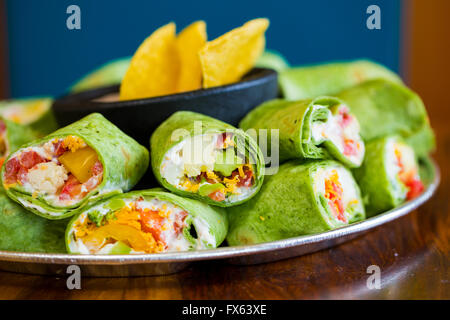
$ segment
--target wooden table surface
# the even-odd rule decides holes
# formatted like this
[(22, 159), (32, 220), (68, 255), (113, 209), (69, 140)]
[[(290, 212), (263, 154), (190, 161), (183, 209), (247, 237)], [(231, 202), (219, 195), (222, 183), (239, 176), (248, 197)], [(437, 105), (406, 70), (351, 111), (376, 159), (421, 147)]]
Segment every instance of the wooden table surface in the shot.
[[(0, 299), (355, 299), (450, 299), (449, 253), (450, 227), (449, 200), (450, 192), (450, 172), (448, 168), (450, 156), (450, 126), (447, 122), (448, 117), (439, 117), (433, 116), (431, 121), (437, 133), (439, 149), (435, 156), (442, 170), (442, 181), (436, 195), (428, 202), (417, 210), (395, 221), (382, 226), (367, 234), (337, 247), (300, 257), (272, 263), (252, 266), (236, 266), (224, 264), (219, 261), (196, 263), (178, 274), (155, 277), (121, 278), (82, 278), (82, 290), (67, 290), (66, 279), (47, 276), (38, 276), (0, 272)], [(366, 268), (371, 265), (378, 265), (381, 270), (381, 289), (368, 289), (366, 284), (369, 276)]]

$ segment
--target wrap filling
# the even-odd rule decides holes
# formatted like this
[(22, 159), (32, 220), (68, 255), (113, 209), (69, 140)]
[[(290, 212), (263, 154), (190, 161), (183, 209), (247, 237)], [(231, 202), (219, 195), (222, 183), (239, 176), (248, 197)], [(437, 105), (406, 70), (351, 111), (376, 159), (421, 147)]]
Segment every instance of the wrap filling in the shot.
[(394, 139), (390, 139), (387, 144), (387, 150), (386, 155), (388, 175), (394, 186), (398, 186), (406, 200), (412, 200), (423, 192), (424, 186), (419, 175), (419, 169), (415, 158), (415, 154), (413, 149), (407, 145)]
[(27, 147), (16, 152), (5, 164), (4, 177), (5, 187), (17, 189), (29, 193), (35, 198), (40, 197), (55, 206), (66, 206), (78, 203), (90, 192), (101, 184), (103, 177), (103, 166), (95, 150), (90, 147), (80, 138), (76, 136), (68, 136), (64, 138), (57, 138), (37, 146)]
[(324, 208), (331, 214), (329, 218), (337, 223), (347, 224), (359, 217), (355, 217), (355, 212), (364, 212), (363, 205), (358, 199), (360, 198), (358, 189), (349, 171), (341, 167), (327, 167), (325, 168), (319, 168), (314, 175), (314, 190)]
[(184, 140), (171, 148), (165, 155), (160, 168), (162, 177), (169, 183), (178, 189), (208, 197), (217, 202), (228, 201), (236, 201), (246, 198), (254, 192), (255, 179), (254, 166), (250, 163), (253, 162), (250, 155), (246, 155), (245, 151), (238, 148), (236, 141), (236, 136), (232, 133), (222, 133), (198, 135)]
[(358, 166), (362, 163), (364, 155), (364, 144), (360, 135), (360, 128), (358, 120), (350, 112), (348, 107), (342, 104), (328, 108), (324, 106), (316, 105), (313, 106), (313, 110), (314, 118), (311, 126), (312, 138), (315, 145), (319, 145), (324, 142), (332, 144), (338, 151), (341, 154), (352, 163)]
[(7, 119), (16, 123), (24, 125), (27, 125), (34, 122), (40, 118), (45, 112), (47, 112), (51, 104), (51, 99), (41, 98), (43, 99), (32, 99), (28, 101), (23, 101), (19, 100), (17, 101), (12, 100), (4, 109), (0, 110), (0, 114)]
[(69, 238), (70, 251), (85, 254), (118, 254), (141, 253), (154, 253), (180, 251), (211, 248), (216, 246), (216, 241), (205, 221), (198, 217), (192, 217), (187, 211), (175, 204), (152, 197), (144, 197), (140, 196), (127, 199), (113, 199), (105, 204), (93, 208), (81, 214), (73, 224)]

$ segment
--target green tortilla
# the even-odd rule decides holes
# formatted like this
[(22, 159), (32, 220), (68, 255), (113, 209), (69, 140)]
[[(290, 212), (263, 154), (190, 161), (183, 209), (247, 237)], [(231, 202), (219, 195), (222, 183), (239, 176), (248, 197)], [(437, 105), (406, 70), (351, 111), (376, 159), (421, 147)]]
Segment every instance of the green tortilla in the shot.
[(275, 175), (267, 177), (262, 189), (253, 199), (239, 206), (227, 209), (230, 225), (227, 241), (230, 246), (253, 244), (278, 240), (303, 235), (318, 233), (344, 226), (364, 219), (365, 213), (357, 184), (352, 177), (351, 182), (356, 191), (358, 203), (349, 210), (348, 224), (334, 217), (324, 196), (314, 191), (314, 173), (323, 168), (340, 168), (346, 171), (351, 176), (347, 169), (335, 161), (311, 161), (303, 163), (297, 160), (282, 164)]
[(51, 108), (53, 101), (53, 99), (49, 97), (31, 97), (33, 98), (15, 99), (0, 101), (0, 116), (6, 119), (19, 124), (30, 127), (38, 137), (44, 136), (56, 130), (58, 126), (56, 119)]
[(88, 74), (71, 86), (69, 90), (70, 93), (75, 93), (110, 85), (119, 84), (124, 76), (129, 66), (131, 58), (129, 57), (125, 57), (123, 58), (119, 58), (106, 63)]
[[(199, 232), (201, 224), (206, 224), (208, 228), (208, 235), (214, 236), (215, 242), (215, 247), (219, 246), (224, 240), (226, 236), (228, 228), (228, 221), (226, 213), (223, 208), (213, 207), (199, 201), (181, 197), (166, 191), (161, 188), (154, 188), (154, 189), (135, 191), (118, 195), (102, 202), (90, 208), (83, 213), (73, 218), (67, 226), (66, 233), (66, 239), (67, 251), (70, 253), (80, 253), (74, 246), (73, 226), (78, 219), (92, 211), (97, 210), (104, 212), (103, 216), (118, 209), (111, 209), (111, 203), (126, 199), (140, 198), (149, 199), (156, 198), (162, 201), (166, 201), (175, 205), (185, 210), (189, 214), (185, 220), (187, 226), (183, 228), (182, 235), (193, 245), (189, 250), (194, 250), (196, 245), (196, 241), (206, 241), (208, 236)], [(214, 247), (205, 244), (208, 249)]]
[[(328, 139), (320, 141), (314, 141), (311, 128), (314, 122), (326, 122), (331, 111), (333, 114), (338, 111), (334, 107), (345, 103), (337, 98), (329, 97), (317, 97), (319, 98), (296, 101), (291, 101), (278, 99), (269, 101), (257, 107), (248, 113), (239, 125), (245, 131), (252, 129), (256, 130), (256, 134), (260, 136), (262, 128), (267, 130), (267, 141), (272, 141), (271, 130), (279, 130), (279, 159), (280, 163), (286, 160), (298, 158), (303, 159), (320, 159), (335, 158), (350, 167), (356, 167), (361, 164), (353, 162), (340, 151), (337, 146)], [(271, 143), (267, 143), (268, 149), (272, 152), (271, 147)]]
[(68, 220), (53, 221), (42, 218), (33, 214), (8, 198), (3, 188), (0, 187), (0, 250), (10, 251), (25, 252), (54, 253), (66, 253), (64, 241), (64, 236), (65, 230)]
[(30, 128), (26, 126), (21, 125), (8, 120), (0, 116), (0, 121), (4, 122), (6, 130), (5, 140), (6, 144), (6, 157), (11, 153), (16, 151), (21, 146), (25, 144), (38, 138), (38, 134)]
[[(151, 151), (151, 160), (153, 172), (160, 184), (169, 190), (182, 196), (189, 197), (200, 200), (209, 204), (226, 207), (239, 204), (248, 200), (257, 193), (263, 183), (264, 175), (264, 158), (255, 140), (243, 131), (216, 119), (198, 113), (183, 111), (175, 113), (165, 121), (155, 130), (150, 139)], [(247, 197), (243, 199), (232, 201), (225, 200), (220, 202), (212, 200), (207, 196), (203, 196), (199, 194), (179, 189), (170, 184), (161, 175), (160, 168), (166, 153), (173, 147), (186, 139), (197, 135), (221, 133), (232, 133), (235, 137), (235, 142), (238, 149), (247, 157), (256, 168), (253, 169), (255, 176), (251, 194)], [(196, 124), (202, 124), (197, 127)]]
[(283, 97), (289, 100), (311, 99), (321, 95), (333, 95), (345, 89), (353, 86), (370, 79), (381, 78), (387, 79), (399, 83), (403, 82), (396, 74), (385, 67), (372, 61), (364, 60), (355, 60), (357, 61), (329, 63), (289, 68), (283, 71), (279, 75), (279, 81)]
[[(99, 159), (103, 166), (103, 179), (99, 186), (90, 192), (78, 203), (68, 206), (59, 207), (51, 205), (41, 194), (34, 198), (18, 184), (7, 188), (8, 196), (36, 214), (49, 219), (62, 219), (68, 217), (101, 200), (123, 192), (129, 191), (139, 180), (145, 172), (148, 166), (148, 153), (147, 149), (128, 136), (98, 113), (94, 113), (45, 137), (25, 145), (15, 153), (11, 154), (5, 162), (14, 157), (17, 152), (28, 147), (41, 145), (49, 141), (70, 136), (76, 136), (82, 138), (86, 144), (96, 151)], [(2, 185), (5, 185), (4, 177), (6, 164), (2, 169)]]
[(425, 106), (419, 96), (406, 87), (401, 84), (381, 79), (375, 79), (358, 85), (340, 92), (337, 96), (346, 102), (359, 121), (361, 128), (361, 135), (365, 141), (369, 141), (373, 139), (389, 135), (399, 135), (407, 141), (415, 150), (416, 154), (420, 157), (425, 156), (435, 149), (435, 140), (433, 132), (430, 126)]
[(407, 192), (406, 186), (402, 183), (398, 177), (392, 175), (392, 167), (387, 148), (389, 143), (401, 142), (404, 143), (401, 138), (394, 136), (388, 136), (377, 139), (375, 139), (366, 144), (366, 156), (362, 166), (354, 170), (354, 176), (360, 186), (367, 214), (370, 217), (396, 207), (405, 201)]
[(279, 53), (275, 51), (270, 50), (266, 50), (258, 59), (256, 63), (255, 62), (255, 67), (266, 68), (274, 69), (275, 71), (280, 72), (290, 67), (286, 59)]

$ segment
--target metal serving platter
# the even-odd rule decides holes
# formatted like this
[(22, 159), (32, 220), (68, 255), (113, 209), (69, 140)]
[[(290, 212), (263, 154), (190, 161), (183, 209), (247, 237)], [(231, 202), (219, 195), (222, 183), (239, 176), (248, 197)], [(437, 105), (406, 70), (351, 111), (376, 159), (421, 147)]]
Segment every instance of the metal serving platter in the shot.
[(0, 270), (23, 273), (40, 274), (47, 274), (65, 276), (68, 265), (76, 265), (80, 267), (82, 276), (103, 277), (118, 277), (160, 275), (173, 273), (183, 270), (192, 262), (210, 260), (222, 260), (226, 263), (242, 265), (249, 265), (270, 262), (303, 255), (338, 245), (365, 233), (379, 226), (394, 220), (411, 212), (431, 198), (436, 191), (440, 181), (440, 173), (438, 167), (434, 162), (435, 176), (433, 181), (419, 197), (396, 208), (358, 223), (323, 233), (297, 237), (255, 245), (224, 247), (208, 250), (177, 253), (168, 253), (137, 255), (80, 255), (58, 254), (27, 253), (0, 251)]

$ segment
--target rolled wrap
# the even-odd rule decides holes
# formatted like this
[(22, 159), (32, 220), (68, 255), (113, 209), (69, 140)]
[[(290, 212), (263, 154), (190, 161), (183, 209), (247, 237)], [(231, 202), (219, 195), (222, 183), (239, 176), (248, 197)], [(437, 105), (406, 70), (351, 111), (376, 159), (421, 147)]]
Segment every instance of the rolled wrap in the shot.
[[(364, 144), (359, 135), (359, 126), (358, 121), (352, 114), (341, 100), (331, 97), (320, 97), (310, 100), (289, 101), (280, 99), (266, 102), (249, 112), (239, 125), (244, 130), (254, 129), (259, 136), (261, 129), (267, 129), (267, 141), (271, 141), (272, 128), (278, 130), (279, 138), (279, 158), (280, 162), (291, 159), (299, 158), (304, 159), (318, 159), (335, 158), (350, 167), (357, 167), (361, 164), (364, 154)], [(334, 126), (326, 121), (343, 121), (342, 110), (346, 118), (352, 120), (347, 122), (347, 128), (354, 128), (349, 133), (344, 135), (344, 131), (339, 131), (340, 137), (333, 128), (341, 128), (340, 122)], [(313, 128), (322, 125), (330, 130), (321, 134), (313, 134)], [(271, 144), (268, 142), (268, 150), (271, 150)], [(323, 130), (318, 127), (317, 130)]]
[[(180, 195), (197, 199), (209, 204), (226, 207), (239, 204), (248, 200), (256, 194), (262, 185), (264, 177), (264, 158), (256, 142), (248, 135), (241, 130), (237, 129), (230, 125), (210, 117), (197, 113), (181, 111), (175, 113), (159, 126), (151, 136), (151, 160), (153, 172), (160, 184), (169, 190)], [(217, 172), (214, 158), (212, 164), (214, 168), (205, 169), (206, 166), (194, 159), (189, 167), (190, 171), (196, 171), (199, 179), (202, 174), (206, 179), (194, 182), (191, 175), (189, 180), (184, 158), (174, 160), (179, 153), (172, 151), (177, 147), (190, 144), (195, 148), (200, 145), (202, 149), (191, 151), (194, 156), (199, 155), (202, 160), (209, 157), (204, 148), (209, 147), (207, 143), (198, 144), (196, 138), (213, 135), (231, 135), (233, 140), (227, 149), (245, 157), (251, 165), (239, 170), (239, 179), (236, 174), (238, 169), (229, 172), (223, 176)], [(224, 199), (213, 199), (209, 193), (200, 194), (203, 187), (207, 188), (214, 187), (207, 184), (214, 184), (222, 188), (217, 191), (227, 193)], [(238, 185), (244, 180), (243, 191), (235, 193), (227, 192), (234, 186)], [(177, 171), (177, 176), (172, 179), (180, 182), (171, 183), (166, 179), (170, 178), (162, 174), (170, 174)], [(168, 170), (166, 160), (176, 163)], [(224, 158), (223, 164), (227, 162), (228, 158)], [(224, 144), (228, 138), (221, 140)], [(224, 177), (230, 178), (226, 181)], [(183, 181), (183, 186), (179, 184)], [(218, 185), (223, 182), (223, 186)]]
[(125, 57), (110, 61), (99, 67), (83, 77), (70, 87), (69, 90), (70, 93), (75, 93), (110, 85), (119, 84), (123, 78), (130, 64), (131, 57)]
[(0, 115), (4, 118), (15, 123), (30, 127), (35, 132), (38, 137), (44, 136), (56, 130), (58, 127), (55, 117), (51, 108), (53, 101), (53, 99), (49, 97), (29, 97), (31, 98), (15, 99), (0, 101)]
[(53, 221), (37, 216), (25, 209), (10, 199), (8, 197), (2, 187), (0, 187), (0, 250), (22, 252), (59, 253), (66, 253), (66, 249), (64, 239), (65, 231), (68, 221), (67, 219), (63, 220)]
[(286, 59), (281, 53), (271, 50), (267, 50), (263, 52), (263, 53), (258, 59), (255, 64), (255, 67), (264, 68), (268, 68), (276, 70), (278, 72), (280, 72), (288, 68), (289, 68), (289, 64)]
[(36, 132), (30, 128), (16, 123), (8, 120), (0, 116), (0, 167), (6, 158), (10, 153), (15, 152), (18, 148), (24, 144), (36, 139), (38, 137)]
[(361, 135), (364, 140), (367, 141), (389, 135), (400, 135), (412, 146), (419, 157), (424, 156), (435, 149), (435, 137), (430, 125), (427, 113), (424, 104), (418, 95), (403, 85), (382, 79), (374, 79), (340, 92), (337, 96), (345, 101), (359, 120), (361, 127)]
[[(68, 217), (101, 200), (129, 190), (137, 183), (147, 169), (149, 160), (147, 149), (125, 134), (100, 114), (94, 113), (41, 139), (32, 142), (23, 146), (17, 151), (9, 156), (2, 169), (2, 183), (9, 197), (36, 214), (49, 219), (62, 219)], [(77, 185), (77, 181), (73, 181), (68, 185), (68, 178), (61, 173), (66, 167), (66, 163), (61, 164), (62, 160), (60, 155), (48, 158), (48, 153), (44, 153), (46, 143), (56, 143), (68, 137), (76, 143), (81, 139), (85, 144), (81, 149), (89, 149), (96, 157), (96, 163), (100, 162), (101, 181), (97, 185), (80, 199), (69, 199), (61, 205), (57, 199), (67, 185), (69, 194), (73, 184)], [(37, 161), (29, 160), (35, 162), (30, 165), (27, 161), (29, 169), (25, 170), (28, 178), (32, 169), (46, 171), (47, 177), (43, 182), (43, 186), (48, 186), (45, 181), (55, 176), (55, 172), (59, 172), (58, 184), (62, 178), (65, 187), (59, 186), (57, 193), (50, 196), (47, 192), (32, 192), (18, 181), (14, 183), (14, 178), (19, 176), (21, 169), (17, 169), (17, 163), (20, 163), (20, 168), (25, 167), (25, 153), (28, 159), (35, 156), (36, 151), (40, 156)], [(6, 176), (6, 172), (12, 173), (13, 184)], [(78, 163), (83, 164), (88, 158), (78, 158)], [(63, 155), (71, 155), (73, 149), (64, 151)], [(52, 146), (53, 153), (60, 149), (56, 144)], [(46, 157), (49, 162), (42, 162), (41, 158)], [(76, 173), (67, 168), (67, 174)], [(93, 172), (93, 166), (87, 173)]]
[[(361, 198), (359, 189), (349, 170), (335, 161), (311, 161), (303, 163), (295, 159), (280, 166), (278, 173), (267, 178), (261, 190), (253, 199), (241, 205), (227, 209), (230, 225), (227, 241), (229, 245), (242, 245), (273, 241), (302, 235), (319, 233), (365, 219), (365, 213)], [(339, 203), (339, 189), (343, 190), (342, 202), (343, 214), (335, 210), (335, 205)], [(333, 191), (337, 196), (333, 198)], [(330, 204), (331, 199), (335, 202)]]
[(421, 178), (419, 169), (413, 149), (406, 144), (401, 138), (394, 136), (389, 136), (373, 140), (366, 144), (366, 157), (361, 167), (354, 170), (354, 175), (360, 186), (365, 203), (366, 211), (368, 216), (372, 216), (396, 207), (406, 200), (412, 199), (416, 197), (425, 189)]
[(67, 227), (66, 238), (67, 249), (69, 253), (104, 254), (154, 253), (173, 251), (184, 251), (214, 248), (220, 245), (225, 238), (228, 227), (228, 221), (224, 209), (210, 206), (199, 201), (178, 196), (159, 188), (136, 191), (115, 196), (92, 207), (72, 219)]
[(330, 63), (320, 64), (308, 66), (295, 67), (284, 70), (279, 74), (279, 82), (283, 97), (289, 100), (311, 99), (321, 95), (333, 95), (345, 89), (371, 79), (380, 78), (388, 79), (401, 84), (402, 81), (396, 74), (385, 67), (372, 61), (362, 60), (355, 60), (357, 61)]

